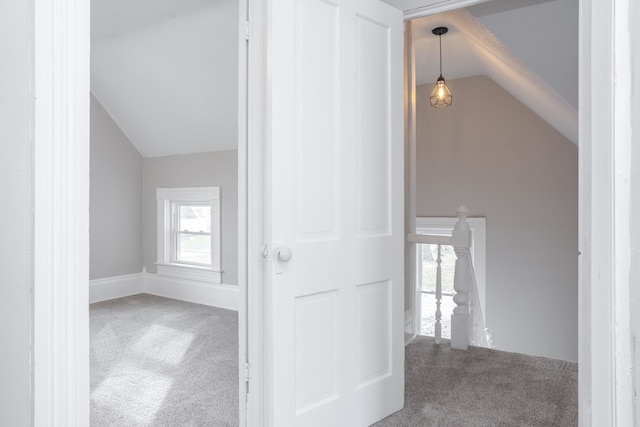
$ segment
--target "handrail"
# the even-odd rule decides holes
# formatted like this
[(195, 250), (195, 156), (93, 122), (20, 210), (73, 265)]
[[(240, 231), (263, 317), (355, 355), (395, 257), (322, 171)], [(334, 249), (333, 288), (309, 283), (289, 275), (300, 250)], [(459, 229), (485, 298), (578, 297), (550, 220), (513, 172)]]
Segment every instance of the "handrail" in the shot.
[(426, 244), (451, 245), (452, 244), (451, 240), (452, 238), (451, 236), (435, 235), (409, 233), (407, 236), (407, 242), (411, 243)]

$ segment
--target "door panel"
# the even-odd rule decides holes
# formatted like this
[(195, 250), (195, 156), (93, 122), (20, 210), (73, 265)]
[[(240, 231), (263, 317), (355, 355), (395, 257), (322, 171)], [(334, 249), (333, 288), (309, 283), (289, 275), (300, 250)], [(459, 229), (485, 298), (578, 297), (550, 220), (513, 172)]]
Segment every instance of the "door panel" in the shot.
[[(404, 390), (403, 301), (403, 147), (402, 12), (376, 0), (274, 0), (271, 18), (271, 105), (270, 134), (271, 154), (268, 163), (271, 233), (275, 253), (271, 267), (271, 310), (272, 424), (278, 426), (366, 426), (402, 407)], [(278, 247), (289, 247), (294, 255), (288, 263), (277, 258)]]
[(338, 398), (338, 364), (336, 351), (337, 323), (337, 291), (331, 291), (296, 298), (296, 331), (295, 344), (296, 364), (295, 368), (296, 376), (296, 413), (303, 413), (321, 404), (327, 403)]
[(392, 372), (391, 365), (392, 355), (390, 350), (392, 330), (390, 303), (392, 299), (390, 281), (381, 281), (357, 286), (356, 291), (356, 300), (359, 343), (358, 352), (358, 388), (364, 387), (389, 376)]
[(389, 27), (369, 20), (359, 16), (356, 20), (357, 42), (356, 41), (357, 59), (356, 67), (358, 91), (357, 110), (359, 178), (359, 203), (358, 208), (359, 234), (389, 235), (389, 196), (391, 176), (389, 172), (390, 140), (390, 127), (389, 92), (391, 82), (388, 75), (389, 61)]
[(339, 178), (339, 123), (337, 113), (339, 109), (339, 83), (338, 6), (319, 0), (301, 0), (298, 5), (296, 17), (295, 62), (295, 180), (296, 217), (295, 222), (296, 241), (325, 239), (334, 240), (338, 238), (339, 209), (340, 205), (337, 199)]

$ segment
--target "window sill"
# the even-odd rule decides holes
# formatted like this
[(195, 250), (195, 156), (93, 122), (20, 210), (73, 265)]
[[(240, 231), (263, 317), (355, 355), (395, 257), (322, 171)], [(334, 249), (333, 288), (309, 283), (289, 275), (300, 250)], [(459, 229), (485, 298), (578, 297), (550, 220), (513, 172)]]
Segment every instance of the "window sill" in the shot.
[(222, 280), (222, 271), (214, 270), (208, 267), (195, 266), (182, 264), (164, 263), (156, 263), (157, 267), (157, 274), (161, 276), (170, 277), (180, 279), (191, 280), (209, 283), (220, 284)]

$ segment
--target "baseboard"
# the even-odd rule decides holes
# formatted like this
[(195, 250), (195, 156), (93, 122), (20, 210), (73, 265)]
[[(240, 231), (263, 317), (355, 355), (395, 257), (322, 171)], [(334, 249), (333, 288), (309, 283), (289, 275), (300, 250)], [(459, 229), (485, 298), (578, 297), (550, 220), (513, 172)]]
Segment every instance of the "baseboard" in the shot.
[(415, 329), (415, 323), (413, 314), (413, 310), (410, 309), (405, 311), (404, 327), (405, 337), (405, 346), (407, 345), (415, 339), (417, 335)]
[(227, 309), (237, 311), (238, 307), (239, 291), (237, 286), (224, 284), (212, 284), (195, 281), (172, 278), (149, 273), (144, 273), (144, 292), (150, 294), (184, 301)]
[(105, 278), (92, 280), (89, 283), (89, 303), (94, 303), (124, 297), (144, 293), (144, 277), (143, 273), (130, 274)]
[(239, 292), (237, 286), (224, 284), (212, 284), (195, 281), (171, 278), (149, 273), (137, 273), (100, 279), (91, 280), (89, 284), (89, 304), (144, 293), (200, 304), (237, 311), (238, 307)]

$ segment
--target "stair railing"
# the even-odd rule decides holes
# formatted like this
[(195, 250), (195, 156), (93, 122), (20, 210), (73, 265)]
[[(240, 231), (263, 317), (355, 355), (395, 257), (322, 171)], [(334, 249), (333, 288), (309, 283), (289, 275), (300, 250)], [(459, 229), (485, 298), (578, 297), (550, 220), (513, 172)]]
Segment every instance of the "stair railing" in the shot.
[(416, 244), (438, 244), (438, 252), (436, 278), (436, 306), (435, 343), (441, 343), (441, 313), (440, 306), (442, 293), (441, 264), (441, 245), (453, 245), (456, 256), (454, 275), (454, 289), (455, 293), (453, 300), (456, 305), (451, 316), (451, 348), (466, 350), (469, 345), (488, 347), (492, 344), (488, 339), (481, 307), (470, 253), (471, 239), (471, 231), (466, 220), (469, 212), (465, 206), (460, 206), (456, 211), (458, 220), (450, 236), (419, 234), (412, 233), (407, 236), (407, 241)]

